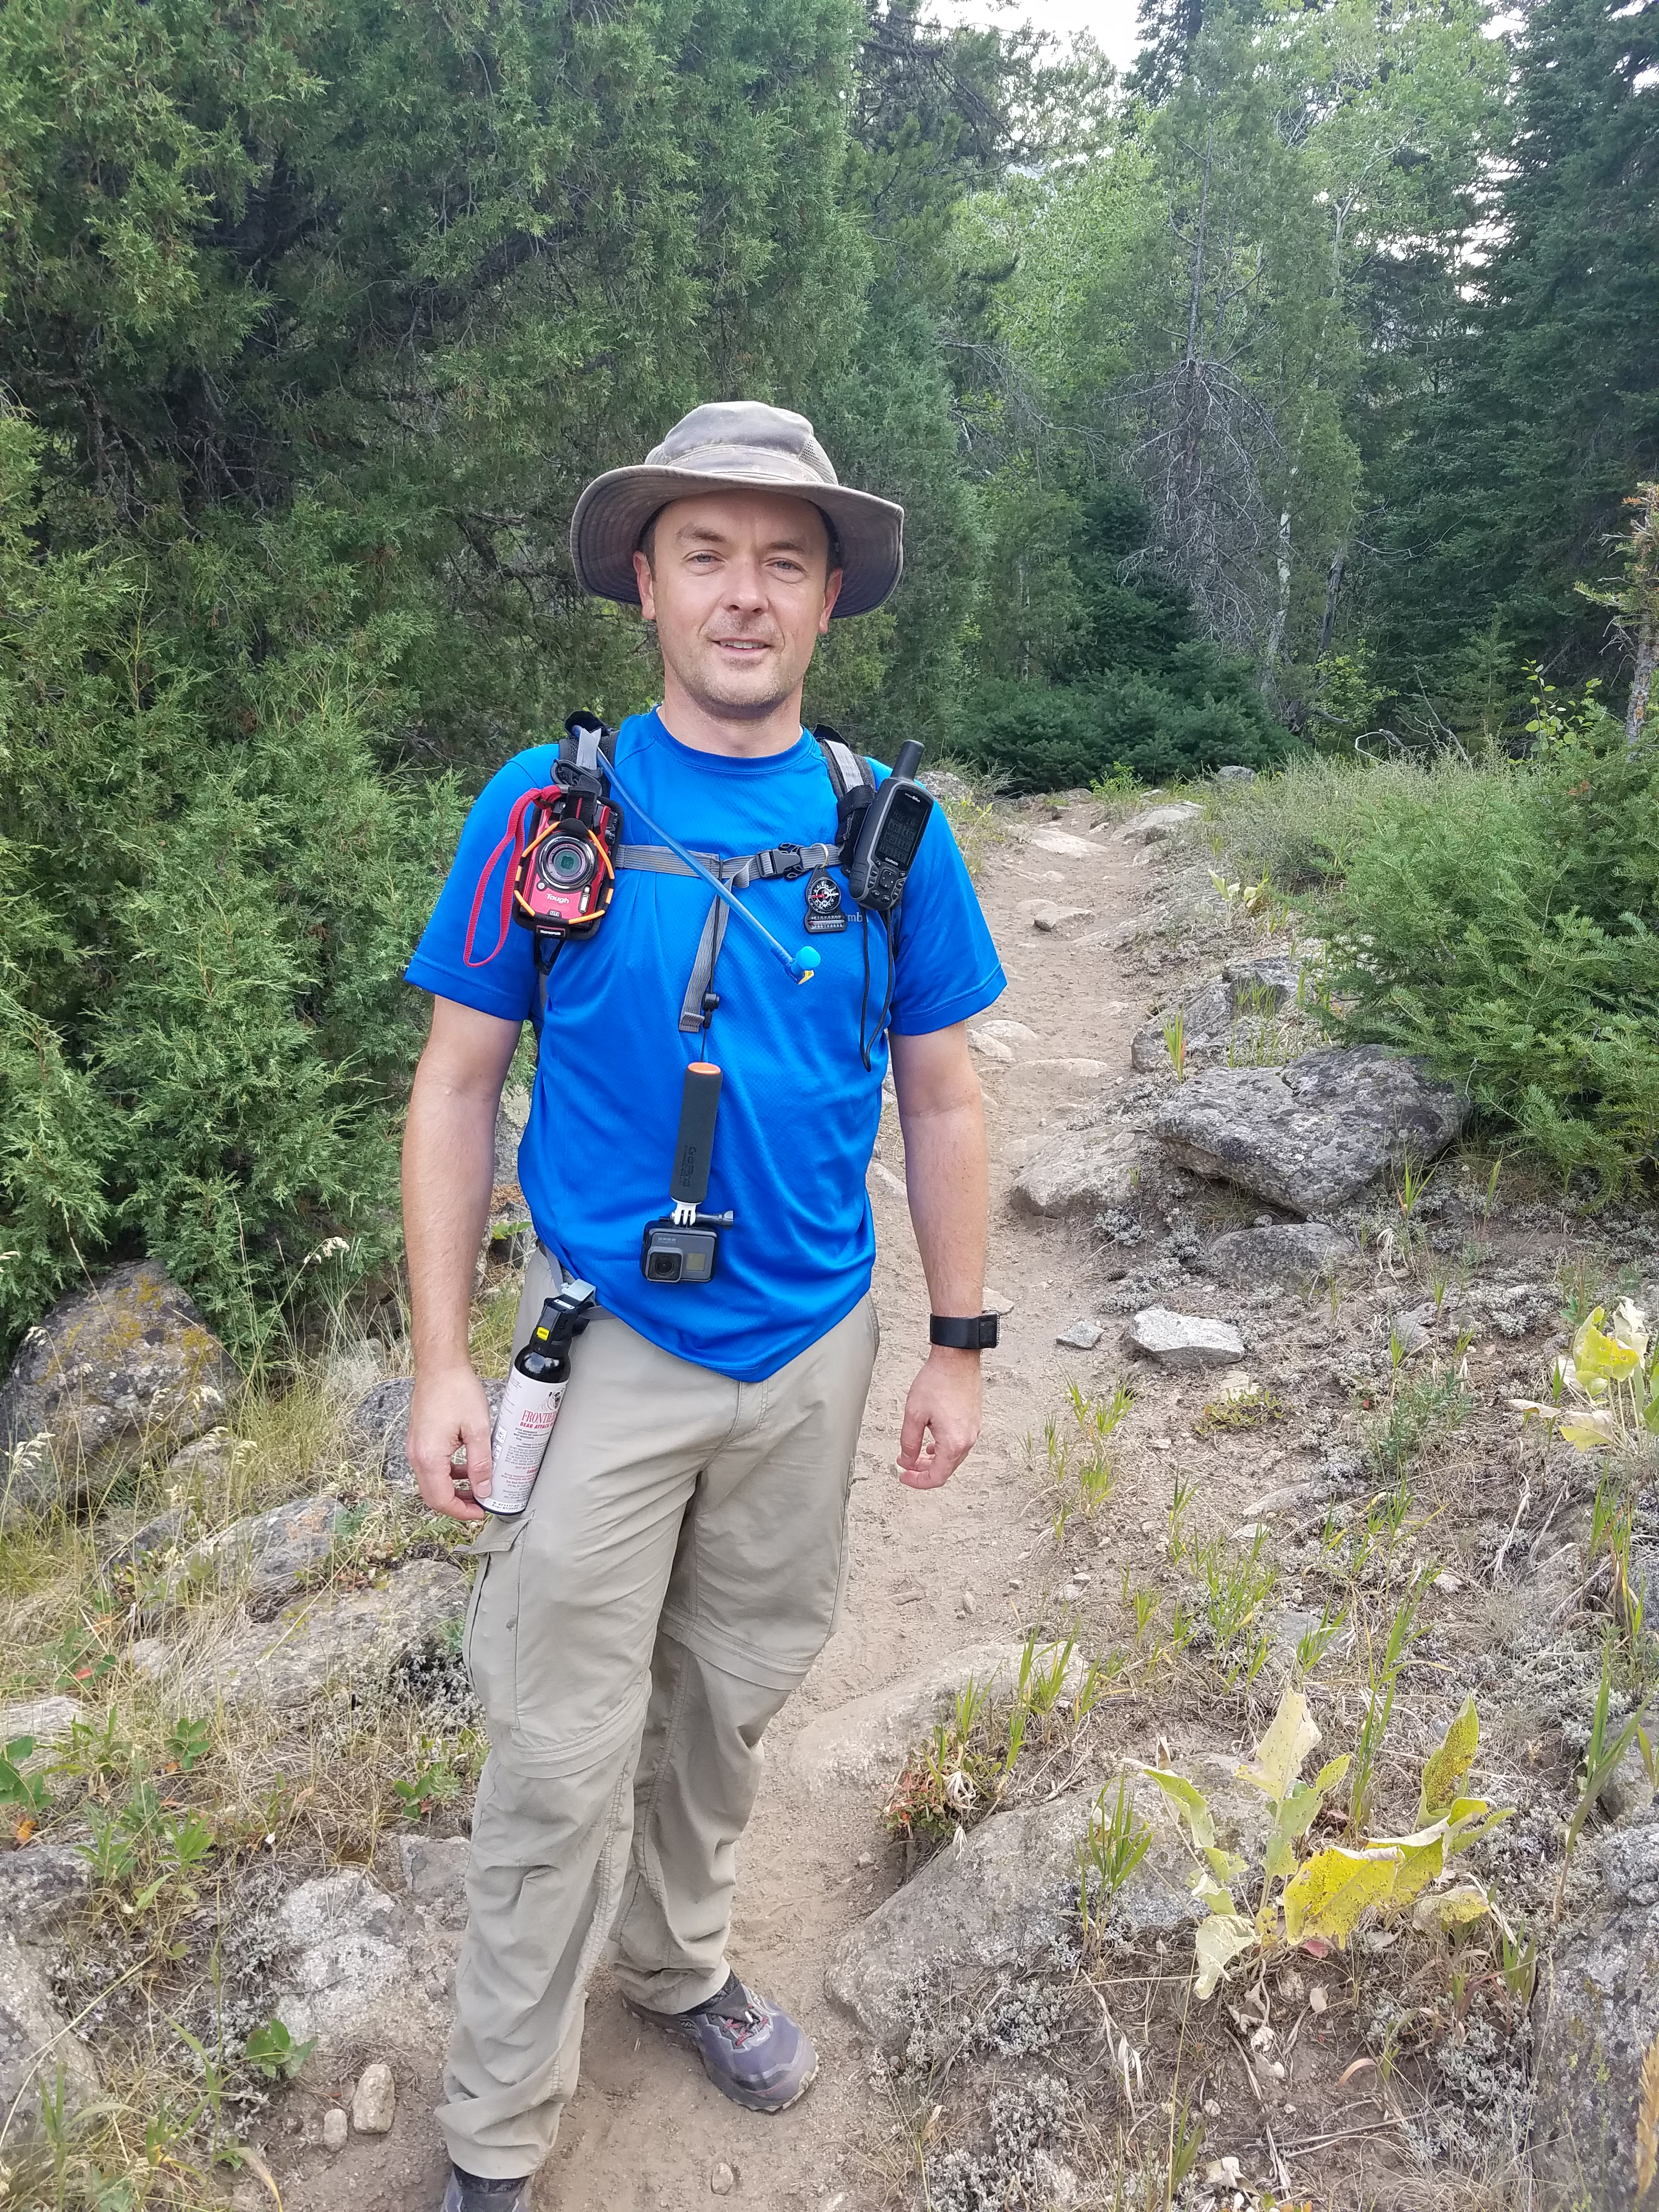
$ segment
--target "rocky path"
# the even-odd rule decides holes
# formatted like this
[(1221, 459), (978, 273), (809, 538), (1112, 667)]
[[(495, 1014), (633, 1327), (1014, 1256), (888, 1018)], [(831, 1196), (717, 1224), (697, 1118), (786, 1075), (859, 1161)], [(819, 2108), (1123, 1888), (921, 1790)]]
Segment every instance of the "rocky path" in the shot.
[[(1127, 1074), (1130, 1038), (1146, 1018), (1147, 982), (1127, 983), (1110, 942), (1143, 903), (1151, 848), (1118, 841), (1085, 805), (990, 851), (980, 888), (1010, 981), (979, 1030), (994, 1166), (988, 1287), (1006, 1311), (1000, 1348), (985, 1357), (986, 1425), (975, 1453), (943, 1492), (921, 1494), (901, 1486), (892, 1468), (903, 1400), (925, 1351), (927, 1298), (905, 1207), (898, 1115), (889, 1104), (870, 1181), (880, 1251), (874, 1280), (884, 1334), (854, 1481), (852, 1572), (842, 1625), (768, 1739), (768, 1778), (742, 1853), (732, 1954), (740, 1972), (800, 2013), (823, 2053), (820, 2081), (801, 2106), (781, 2121), (750, 2116), (718, 2097), (681, 2051), (638, 2029), (602, 1972), (590, 1995), (580, 2087), (534, 2202), (540, 2212), (689, 2212), (720, 2193), (775, 2211), (859, 2212), (880, 2202), (869, 2174), (870, 2145), (887, 2134), (887, 2091), (872, 2078), (853, 2027), (825, 1999), (824, 1972), (838, 1939), (899, 1883), (903, 1852), (880, 1829), (883, 1789), (902, 1757), (861, 1706), (842, 1711), (910, 1670), (979, 1646), (1017, 1641), (1042, 1601), (1047, 1526), (1027, 1473), (1023, 1439), (1056, 1407), (1068, 1380), (1116, 1361), (1119, 1347), (1105, 1341), (1093, 1358), (1055, 1342), (1087, 1310), (1084, 1250), (1065, 1227), (1011, 1207), (1009, 1187), (1023, 1155), (1071, 1101)], [(393, 2137), (353, 2141), (338, 2160), (284, 2189), (290, 2212), (387, 2212), (435, 2202), (442, 2155), (421, 2109), (430, 2083), (404, 2077)], [(1058, 928), (1033, 925), (1037, 906), (1060, 910)]]

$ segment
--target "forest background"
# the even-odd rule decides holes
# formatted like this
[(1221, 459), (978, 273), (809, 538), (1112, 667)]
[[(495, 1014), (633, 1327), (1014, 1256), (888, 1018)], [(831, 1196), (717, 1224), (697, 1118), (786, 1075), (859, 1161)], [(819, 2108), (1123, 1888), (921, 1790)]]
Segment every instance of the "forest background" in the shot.
[(0, 11), (0, 1352), (98, 1260), (143, 1249), (162, 1259), (246, 1353), (316, 1294), (371, 1279), (396, 1259), (395, 1135), (426, 1009), (398, 980), (472, 794), (497, 763), (581, 705), (618, 717), (656, 694), (649, 635), (574, 587), (565, 532), (580, 485), (642, 452), (697, 400), (744, 393), (809, 413), (844, 476), (907, 506), (908, 574), (889, 609), (833, 631), (808, 707), (878, 754), (911, 733), (1018, 791), (1329, 757), (1355, 769), (1280, 873), (1329, 884), (1375, 948), (1356, 980), (1361, 1020), (1451, 1065), (1547, 1160), (1606, 1189), (1651, 1171), (1659, 1124), (1659, 790), (1646, 696), (1659, 557), (1632, 495), (1659, 473), (1659, 0), (1540, 0), (1501, 27), (1480, 0), (1143, 0), (1141, 56), (1127, 77), (1027, 27), (950, 31), (880, 0), (17, 0)]

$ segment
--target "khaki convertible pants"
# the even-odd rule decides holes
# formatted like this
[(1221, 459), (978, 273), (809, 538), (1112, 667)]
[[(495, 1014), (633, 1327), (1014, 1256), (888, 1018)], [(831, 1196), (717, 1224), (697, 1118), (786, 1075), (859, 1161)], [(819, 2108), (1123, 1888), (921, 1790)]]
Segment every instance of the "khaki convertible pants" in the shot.
[[(846, 1511), (854, 1455), (878, 1340), (869, 1298), (817, 1343), (764, 1382), (742, 1385), (655, 1348), (615, 1316), (599, 1316), (575, 1344), (571, 1380), (528, 1510), (518, 1519), (486, 1522), (465, 1629), (466, 1663), (485, 1711), (491, 1748), (477, 1790), (467, 1884), (469, 1920), (457, 1977), (457, 2013), (437, 2117), (455, 2164), (485, 2179), (521, 2177), (543, 2162), (576, 2082), (586, 1984), (608, 1939), (623, 1991), (654, 2010), (683, 2010), (724, 1984), (737, 1842), (754, 1807), (766, 1729), (833, 1628), (844, 1571)], [(539, 1252), (530, 1264), (514, 1346), (526, 1340), (552, 1279)]]

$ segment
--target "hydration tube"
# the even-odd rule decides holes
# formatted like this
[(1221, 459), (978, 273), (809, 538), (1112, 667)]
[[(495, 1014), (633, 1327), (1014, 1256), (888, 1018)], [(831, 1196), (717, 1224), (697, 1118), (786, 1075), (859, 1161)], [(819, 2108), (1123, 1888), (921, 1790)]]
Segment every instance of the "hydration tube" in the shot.
[(725, 884), (648, 814), (629, 792), (617, 772), (614, 762), (607, 762), (606, 769), (610, 781), (630, 813), (637, 817), (724, 902), (729, 911), (762, 937), (798, 984), (808, 981), (819, 963), (817, 949), (805, 946), (793, 956), (761, 921), (736, 898)]

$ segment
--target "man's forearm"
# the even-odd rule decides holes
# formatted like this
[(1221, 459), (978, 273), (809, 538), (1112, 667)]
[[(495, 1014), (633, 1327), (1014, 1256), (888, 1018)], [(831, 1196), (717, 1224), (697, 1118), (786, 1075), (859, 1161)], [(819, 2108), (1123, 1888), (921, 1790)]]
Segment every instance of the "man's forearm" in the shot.
[(988, 1166), (982, 1104), (976, 1094), (970, 1099), (903, 1116), (908, 1206), (933, 1312), (956, 1316), (977, 1315), (982, 1304), (988, 1203)]
[(477, 1258), (487, 1224), (493, 1182), (495, 1102), (475, 1087), (455, 1086), (423, 1061), (413, 1088), (403, 1152), (402, 1178), (404, 1225), (413, 1320), (412, 1345), (417, 1370), (465, 1362), (468, 1353), (470, 1308)]

